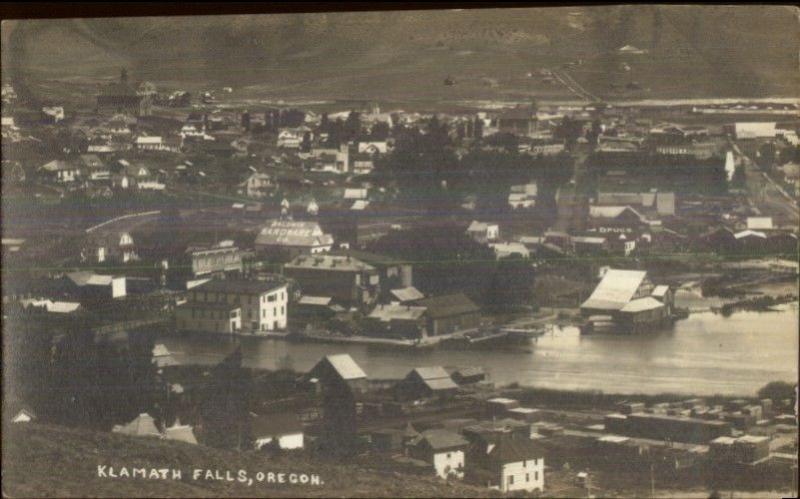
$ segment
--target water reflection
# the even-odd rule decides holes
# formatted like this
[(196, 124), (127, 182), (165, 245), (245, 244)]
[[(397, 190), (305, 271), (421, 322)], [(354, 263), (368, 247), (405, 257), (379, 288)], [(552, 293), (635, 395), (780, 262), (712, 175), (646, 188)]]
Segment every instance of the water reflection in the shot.
[[(500, 384), (515, 382), (525, 385), (570, 389), (589, 389), (621, 393), (645, 393), (676, 392), (702, 395), (719, 394), (750, 395), (771, 380), (795, 381), (797, 377), (798, 325), (798, 305), (790, 303), (776, 312), (739, 312), (727, 317), (709, 312), (695, 313), (666, 330), (643, 336), (601, 335), (581, 336), (575, 327), (556, 328), (529, 346), (486, 351), (440, 349), (413, 351), (358, 345), (300, 344), (277, 340), (243, 339), (244, 362), (247, 366), (274, 369), (281, 365), (307, 371), (325, 354), (347, 352), (374, 378), (400, 378), (417, 365), (439, 365), (461, 367), (476, 365), (484, 367), (494, 381)], [(211, 364), (220, 361), (219, 345), (222, 340), (214, 337), (168, 337), (163, 340), (181, 362)]]

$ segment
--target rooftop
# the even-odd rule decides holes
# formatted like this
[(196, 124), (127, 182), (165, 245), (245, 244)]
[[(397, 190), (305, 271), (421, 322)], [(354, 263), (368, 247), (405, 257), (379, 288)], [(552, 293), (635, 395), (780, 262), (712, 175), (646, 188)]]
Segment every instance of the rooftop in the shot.
[(285, 286), (285, 282), (267, 281), (226, 279), (222, 280), (214, 279), (193, 288), (193, 290), (206, 292), (229, 293), (260, 294), (279, 289)]
[(314, 269), (349, 272), (371, 271), (375, 268), (355, 258), (347, 256), (325, 255), (302, 255), (297, 257), (289, 263), (284, 266), (288, 269)]
[(631, 300), (642, 283), (647, 276), (646, 271), (631, 270), (609, 269), (590, 297), (581, 306), (581, 308), (612, 310), (620, 310)]
[(444, 295), (426, 298), (418, 301), (417, 305), (428, 308), (428, 316), (434, 319), (469, 313), (478, 313), (481, 309), (461, 292), (456, 294)]
[(414, 306), (394, 304), (389, 304), (385, 305), (377, 305), (368, 316), (369, 318), (378, 320), (382, 322), (388, 322), (394, 320), (417, 320), (423, 316), (426, 311), (425, 307)]

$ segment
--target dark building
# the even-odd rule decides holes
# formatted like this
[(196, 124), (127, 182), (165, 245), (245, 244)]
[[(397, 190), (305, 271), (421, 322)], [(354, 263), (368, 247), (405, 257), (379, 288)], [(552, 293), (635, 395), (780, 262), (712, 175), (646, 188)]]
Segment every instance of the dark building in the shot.
[(367, 378), (364, 372), (349, 355), (345, 354), (325, 356), (307, 375), (308, 380), (315, 380), (322, 396), (323, 420), (323, 428), (319, 443), (319, 448), (323, 453), (338, 455), (351, 455), (356, 451), (357, 441), (357, 424), (356, 401), (359, 395), (366, 391)]
[(152, 102), (152, 96), (139, 94), (136, 88), (129, 82), (127, 72), (124, 68), (121, 73), (119, 82), (115, 82), (102, 87), (97, 97), (97, 111), (104, 111), (128, 113), (138, 116), (146, 116), (151, 114)]
[(440, 366), (433, 366), (429, 367), (419, 367), (412, 370), (408, 374), (397, 386), (397, 393), (400, 398), (409, 399), (414, 399), (431, 398), (435, 397), (444, 398), (450, 397), (458, 392), (458, 385), (455, 384), (449, 374)]
[(480, 323), (480, 308), (462, 293), (425, 298), (418, 301), (414, 304), (427, 308), (426, 314), (428, 321), (427, 333), (432, 336), (451, 333), (462, 330), (477, 328)]
[(516, 135), (526, 136), (532, 134), (537, 128), (536, 108), (532, 107), (525, 107), (521, 106), (506, 111), (497, 118), (498, 130), (503, 133), (510, 133)]

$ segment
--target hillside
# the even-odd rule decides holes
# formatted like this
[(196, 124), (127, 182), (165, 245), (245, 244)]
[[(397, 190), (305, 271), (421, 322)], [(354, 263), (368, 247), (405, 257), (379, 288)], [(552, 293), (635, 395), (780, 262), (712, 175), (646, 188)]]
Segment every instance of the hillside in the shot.
[[(48, 78), (71, 84), (100, 82), (117, 76), (121, 67), (128, 67), (134, 79), (155, 81), (162, 86), (196, 88), (200, 85), (231, 85), (239, 95), (257, 97), (409, 100), (573, 97), (566, 88), (526, 74), (580, 60), (572, 74), (587, 90), (605, 98), (732, 97), (796, 96), (800, 83), (797, 55), (800, 44), (797, 9), (786, 6), (627, 6), (298, 14), (292, 15), (58, 20), (41, 20), (3, 23), (3, 75), (23, 90), (46, 92), (39, 84)], [(627, 43), (646, 50), (648, 54), (622, 57), (615, 50)], [(618, 89), (631, 82), (642, 88), (626, 93)], [(442, 83), (449, 75), (457, 81), (452, 87)]]
[[(302, 457), (283, 457), (271, 459), (256, 453), (236, 453), (188, 444), (122, 436), (108, 433), (96, 433), (59, 427), (33, 424), (29, 425), (12, 425), (3, 434), (3, 494), (10, 497), (306, 497), (485, 497), (490, 495), (488, 490), (460, 484), (448, 485), (432, 478), (410, 477), (394, 473), (363, 471), (352, 465), (313, 463)], [(237, 482), (192, 480), (193, 469), (230, 471), (247, 470), (252, 478), (258, 471), (318, 474), (323, 485), (302, 485), (255, 483), (249, 486)], [(182, 470), (182, 481), (138, 478), (99, 478), (97, 470), (98, 464), (118, 468), (168, 468)]]

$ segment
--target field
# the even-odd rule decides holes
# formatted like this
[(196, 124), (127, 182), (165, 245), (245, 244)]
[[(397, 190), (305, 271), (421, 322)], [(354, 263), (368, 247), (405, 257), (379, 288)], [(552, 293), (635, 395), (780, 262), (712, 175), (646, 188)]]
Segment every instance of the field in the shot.
[[(30, 425), (14, 425), (4, 431), (3, 445), (4, 477), (4, 494), (15, 497), (316, 497), (488, 497), (490, 490), (458, 484), (446, 484), (431, 478), (415, 476), (413, 481), (393, 472), (365, 471), (353, 465), (313, 461), (303, 456), (285, 456), (273, 458), (254, 452), (229, 452), (201, 446), (143, 438), (137, 438), (34, 424)], [(250, 486), (238, 482), (193, 480), (191, 471), (195, 469), (227, 471), (247, 470), (250, 478), (259, 472), (318, 474), (322, 485), (302, 485), (254, 483)], [(98, 477), (97, 466), (178, 469), (182, 471), (182, 480), (115, 479)]]
[[(641, 6), (601, 8), (491, 9), (214, 17), (36, 21), (3, 24), (3, 76), (23, 95), (56, 100), (91, 96), (96, 85), (117, 77), (121, 67), (127, 67), (134, 81), (150, 80), (163, 89), (183, 88), (193, 91), (231, 86), (237, 99), (428, 101), (560, 99), (577, 97), (562, 84), (548, 80), (541, 71), (561, 67), (590, 92), (604, 99), (797, 96), (797, 10), (787, 6)], [(634, 45), (647, 53), (627, 56), (617, 51), (624, 45)]]

